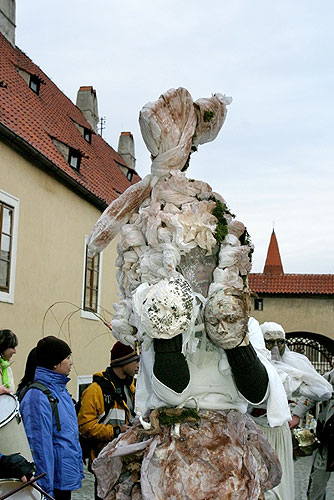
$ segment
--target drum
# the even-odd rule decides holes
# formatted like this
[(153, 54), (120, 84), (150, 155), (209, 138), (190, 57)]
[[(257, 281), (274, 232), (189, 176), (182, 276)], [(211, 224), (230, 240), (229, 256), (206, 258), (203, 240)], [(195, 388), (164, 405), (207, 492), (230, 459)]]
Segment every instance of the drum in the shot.
[[(45, 499), (44, 495), (43, 495), (33, 487), (29, 485), (24, 488), (16, 493), (8, 497), (9, 500), (40, 500)], [(0, 497), (14, 490), (18, 487), (24, 484), (20, 480), (12, 479), (0, 479)]]
[(11, 394), (2, 394), (0, 397), (0, 453), (7, 454), (19, 453), (30, 462), (33, 462), (31, 451), (25, 431), (21, 416), (19, 412), (19, 403), (16, 397)]

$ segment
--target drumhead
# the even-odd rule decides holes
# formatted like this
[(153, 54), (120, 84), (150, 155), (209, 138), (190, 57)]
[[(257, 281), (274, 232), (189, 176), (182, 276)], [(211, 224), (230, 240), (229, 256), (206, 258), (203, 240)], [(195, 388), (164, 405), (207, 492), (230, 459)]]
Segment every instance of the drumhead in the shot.
[[(10, 496), (8, 500), (41, 500), (46, 497), (39, 492), (31, 486), (29, 485), (18, 492)], [(24, 484), (20, 480), (14, 479), (0, 479), (0, 497), (14, 490), (18, 487)]]
[(5, 425), (18, 413), (18, 409), (19, 405), (17, 398), (11, 394), (4, 394), (0, 395), (0, 427), (4, 426)]

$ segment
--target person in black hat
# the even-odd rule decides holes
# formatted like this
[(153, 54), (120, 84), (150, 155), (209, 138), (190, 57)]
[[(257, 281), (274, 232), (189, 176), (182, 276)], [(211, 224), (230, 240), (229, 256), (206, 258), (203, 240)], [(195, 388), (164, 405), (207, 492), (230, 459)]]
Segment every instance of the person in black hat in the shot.
[[(93, 379), (93, 383), (83, 392), (81, 406), (78, 415), (79, 430), (81, 435), (85, 436), (91, 440), (91, 445), (89, 461), (89, 470), (93, 460), (107, 443), (117, 437), (120, 433), (125, 431), (127, 425), (131, 424), (135, 418), (133, 406), (135, 389), (134, 376), (138, 371), (139, 363), (139, 356), (133, 348), (118, 341), (114, 345), (110, 353), (110, 365), (105, 371), (94, 374)], [(95, 491), (95, 499), (99, 499)]]
[(32, 387), (24, 394), (20, 407), (26, 432), (36, 465), (36, 475), (46, 472), (46, 476), (39, 480), (41, 488), (57, 500), (70, 500), (72, 491), (81, 487), (81, 481), (83, 477), (82, 458), (75, 408), (71, 397), (66, 388), (72, 366), (71, 349), (65, 341), (53, 336), (48, 336), (39, 341), (34, 352), (36, 367), (34, 379), (34, 383), (38, 383), (51, 392), (50, 397), (40, 389)]

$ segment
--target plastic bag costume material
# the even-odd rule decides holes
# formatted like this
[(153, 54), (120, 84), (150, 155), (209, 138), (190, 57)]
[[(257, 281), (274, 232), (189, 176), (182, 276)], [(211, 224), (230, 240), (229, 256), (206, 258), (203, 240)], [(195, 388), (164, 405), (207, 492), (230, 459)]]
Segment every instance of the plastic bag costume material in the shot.
[[(283, 348), (280, 348), (276, 345), (271, 349), (271, 361), (278, 372), (283, 383), (288, 399), (290, 399), (294, 396), (303, 396), (314, 401), (324, 401), (330, 399), (332, 392), (332, 385), (317, 372), (312, 364), (305, 355), (292, 351), (283, 342)], [(285, 340), (285, 332), (282, 326), (274, 322), (264, 322), (261, 327), (266, 343), (276, 340), (276, 344), (279, 339)]]
[[(278, 373), (284, 386), (288, 399), (302, 395), (312, 400), (324, 400), (329, 398), (332, 389), (331, 386), (321, 375), (317, 373), (310, 361), (303, 355), (289, 350), (285, 343), (285, 333), (282, 326), (274, 322), (266, 322), (260, 325), (267, 349), (270, 353), (271, 363)], [(291, 433), (287, 422), (281, 425), (270, 428), (266, 411), (266, 405), (265, 403), (259, 407), (251, 410), (254, 420), (260, 427), (279, 457), (282, 468), (282, 480), (274, 489), (264, 493), (266, 500), (294, 500), (295, 496), (294, 485), (294, 470)]]
[[(144, 105), (139, 118), (141, 130), (152, 159), (151, 174), (129, 189), (109, 206), (93, 228), (88, 244), (91, 255), (102, 250), (115, 235), (120, 232), (117, 261), (120, 302), (114, 305), (116, 313), (112, 322), (113, 335), (124, 343), (133, 344), (137, 340), (141, 345), (141, 360), (137, 383), (135, 409), (139, 420), (131, 429), (109, 444), (95, 461), (93, 467), (99, 480), (99, 495), (106, 499), (196, 499), (222, 498), (257, 500), (263, 490), (270, 488), (280, 480), (280, 467), (270, 447), (246, 413), (248, 403), (235, 386), (225, 351), (241, 345), (248, 333), (255, 348), (260, 345), (258, 355), (268, 372), (269, 388), (266, 397), (273, 425), (286, 420), (288, 411), (283, 388), (275, 371), (266, 356), (259, 324), (253, 318), (248, 323), (247, 300), (247, 275), (251, 268), (252, 245), (245, 226), (230, 213), (223, 198), (206, 183), (186, 177), (185, 173), (191, 154), (198, 146), (215, 138), (224, 122), (230, 99), (220, 94), (193, 102), (188, 90), (170, 89), (155, 102)], [(175, 391), (160, 381), (153, 372), (156, 341), (182, 339), (182, 351), (189, 369), (189, 381), (181, 391)], [(223, 314), (227, 326), (215, 324), (216, 311)], [(168, 414), (165, 424), (160, 425), (166, 410)], [(270, 398), (276, 388), (279, 393)]]

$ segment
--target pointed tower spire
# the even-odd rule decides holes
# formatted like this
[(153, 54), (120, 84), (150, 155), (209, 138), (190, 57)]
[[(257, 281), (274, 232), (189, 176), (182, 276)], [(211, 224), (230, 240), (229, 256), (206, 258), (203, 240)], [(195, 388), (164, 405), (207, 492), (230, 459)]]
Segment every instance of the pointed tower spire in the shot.
[(284, 274), (283, 268), (282, 264), (278, 245), (274, 229), (273, 229), (269, 245), (265, 264), (263, 272), (265, 274)]

